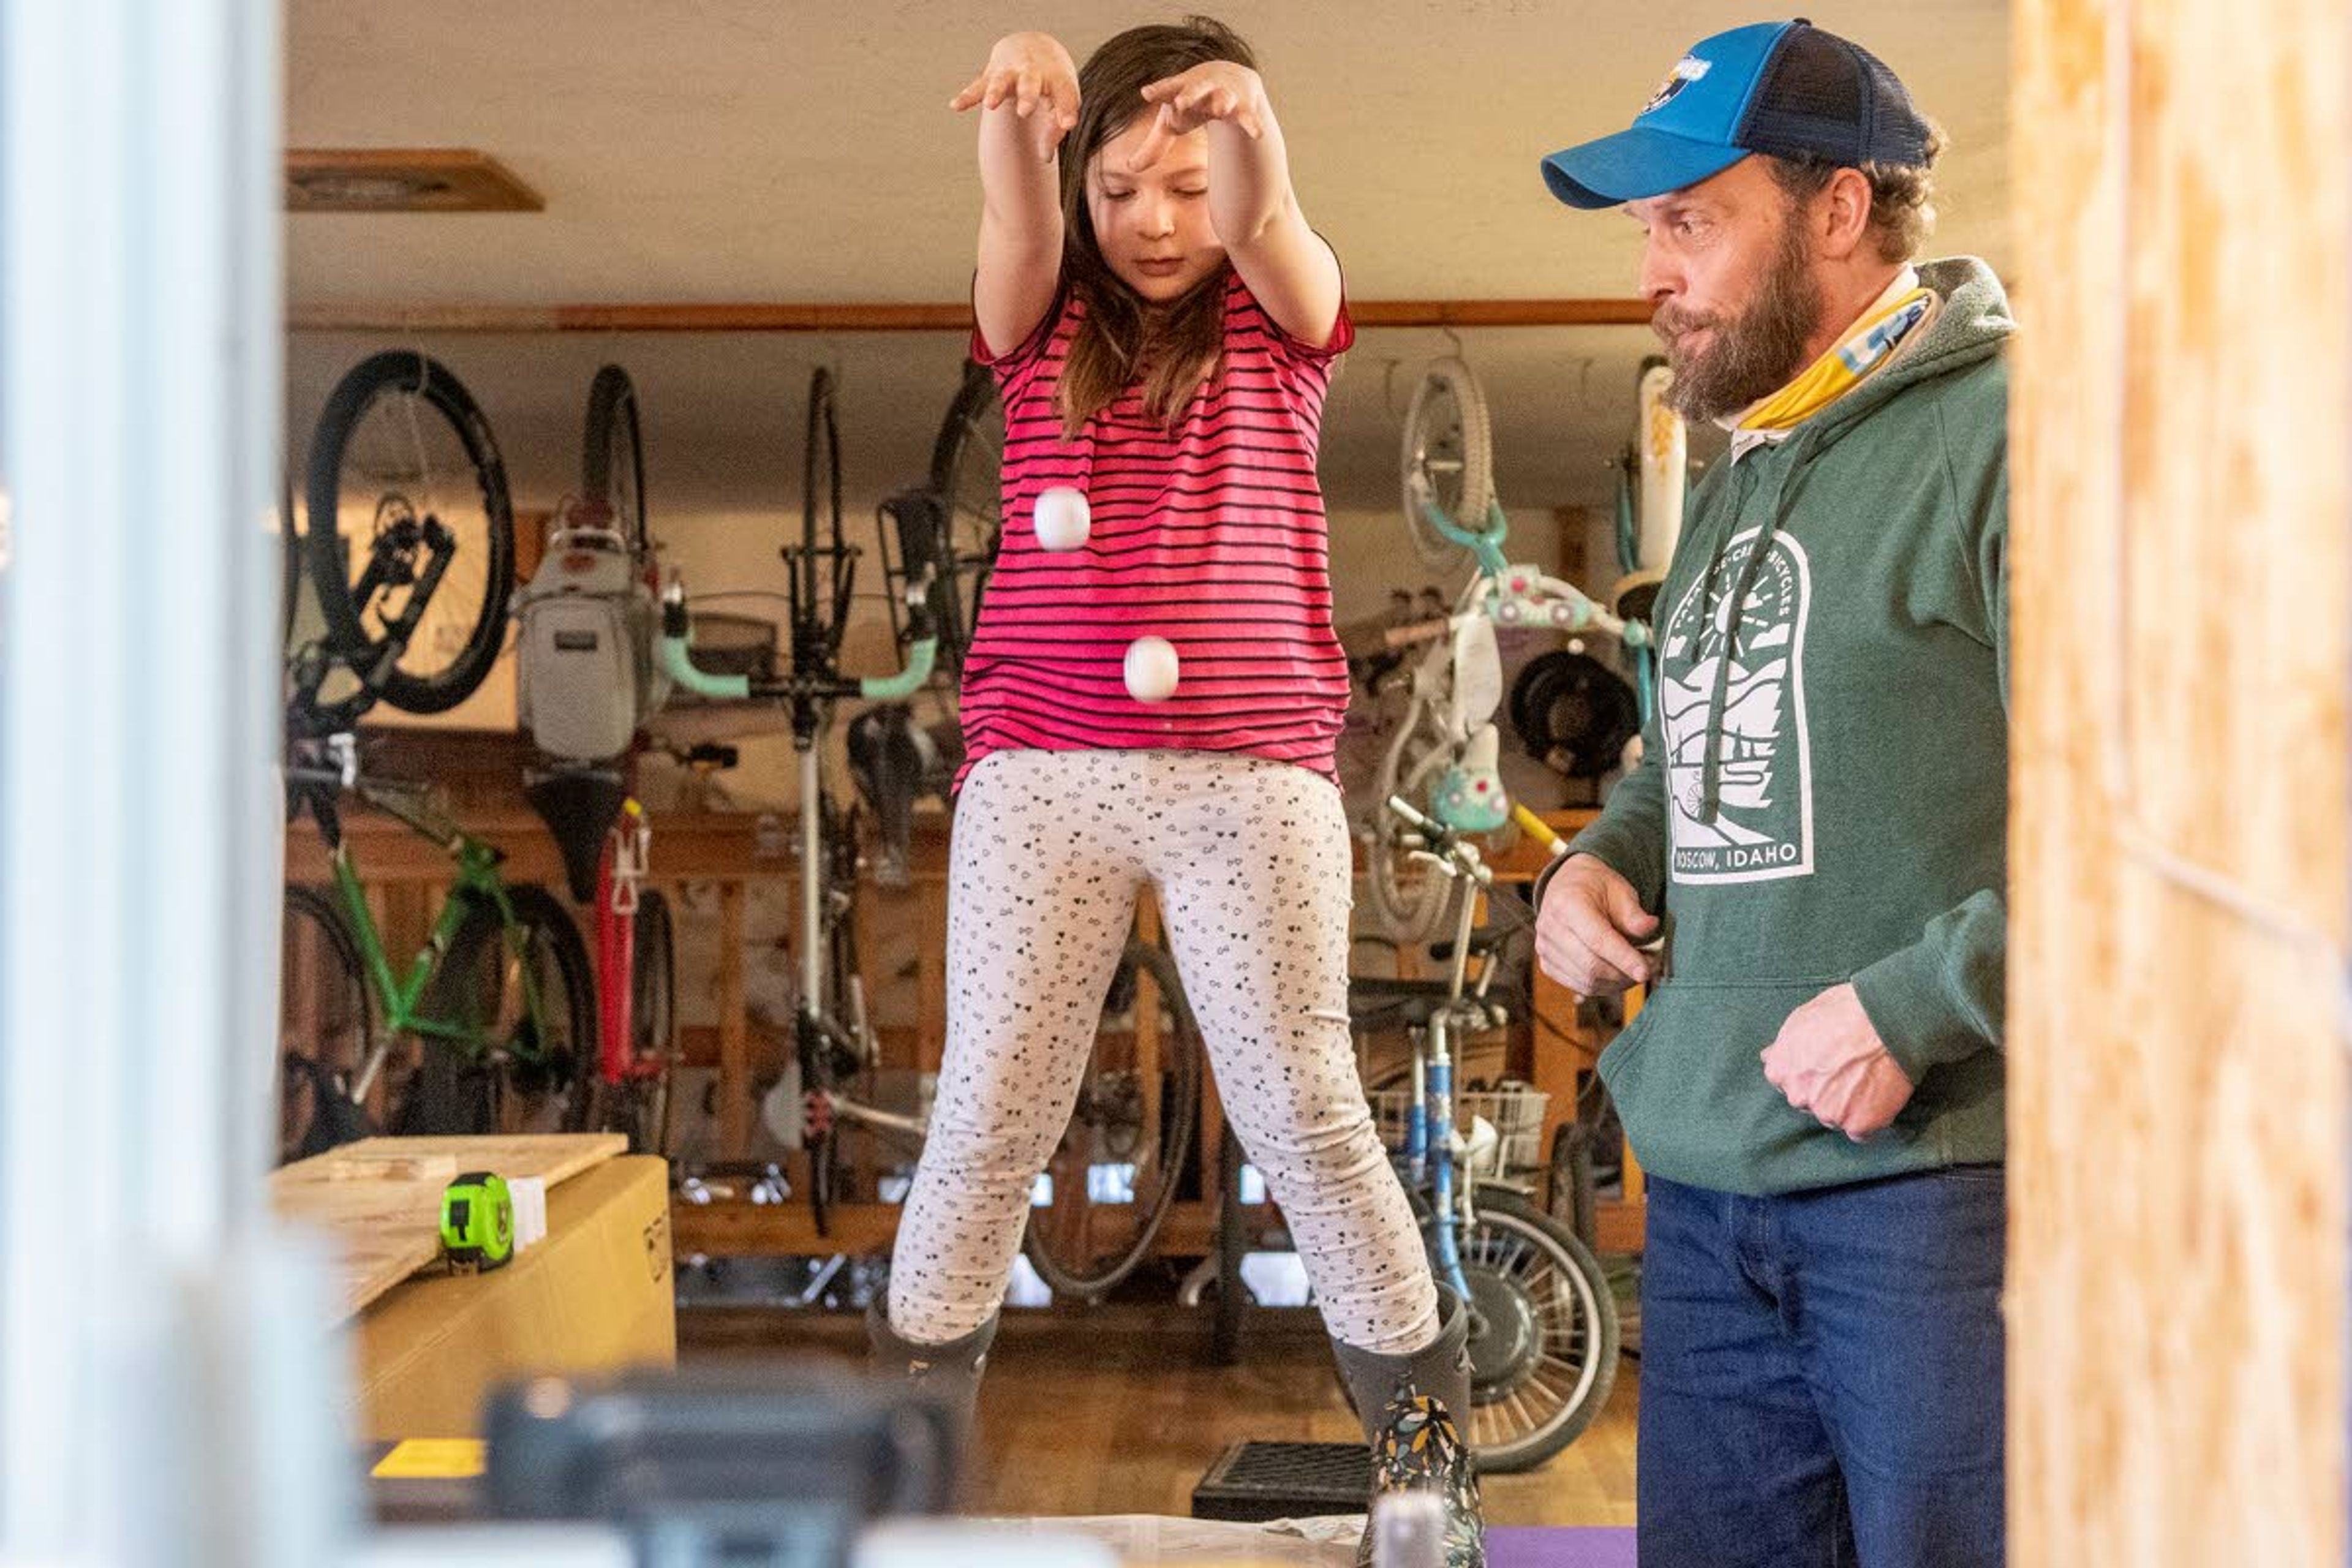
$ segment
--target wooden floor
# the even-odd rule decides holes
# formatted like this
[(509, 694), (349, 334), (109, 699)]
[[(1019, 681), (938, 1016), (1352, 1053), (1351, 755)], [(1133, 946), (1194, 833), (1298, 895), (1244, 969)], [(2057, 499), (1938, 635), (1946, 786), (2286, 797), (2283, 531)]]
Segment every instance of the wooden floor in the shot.
[[(1178, 1309), (1117, 1307), (1008, 1314), (982, 1397), (970, 1506), (976, 1511), (1004, 1515), (1189, 1514), (1191, 1490), (1219, 1450), (1237, 1439), (1347, 1441), (1360, 1435), (1339, 1392), (1318, 1316), (1305, 1310), (1255, 1312), (1241, 1364), (1224, 1369), (1209, 1363), (1205, 1323)], [(1485, 1480), (1489, 1521), (1501, 1524), (1631, 1525), (1634, 1516), (1634, 1415), (1638, 1399), (1638, 1362), (1622, 1362), (1609, 1406), (1580, 1439), (1542, 1470)], [(728, 1307), (682, 1311), (679, 1320), (681, 1361), (707, 1363), (788, 1353), (863, 1356), (863, 1328), (853, 1317)]]

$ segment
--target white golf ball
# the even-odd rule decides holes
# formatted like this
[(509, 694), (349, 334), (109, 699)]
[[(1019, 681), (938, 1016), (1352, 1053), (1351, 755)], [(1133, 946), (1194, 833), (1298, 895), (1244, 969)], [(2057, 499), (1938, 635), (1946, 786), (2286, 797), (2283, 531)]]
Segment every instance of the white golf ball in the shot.
[(1165, 700), (1176, 691), (1180, 679), (1180, 661), (1175, 648), (1165, 639), (1152, 635), (1135, 640), (1126, 652), (1124, 662), (1124, 681), (1131, 695), (1139, 701), (1149, 703)]
[(1043, 491), (1035, 501), (1033, 517), (1034, 531), (1041, 547), (1051, 552), (1067, 552), (1080, 549), (1087, 543), (1090, 530), (1090, 516), (1087, 500), (1080, 490), (1067, 487), (1055, 487)]

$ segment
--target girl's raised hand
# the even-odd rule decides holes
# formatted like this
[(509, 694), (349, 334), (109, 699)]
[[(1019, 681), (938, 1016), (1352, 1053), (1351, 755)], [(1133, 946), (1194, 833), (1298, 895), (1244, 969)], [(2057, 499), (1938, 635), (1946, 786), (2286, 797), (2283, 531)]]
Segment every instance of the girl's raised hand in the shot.
[(993, 110), (1011, 101), (1019, 119), (1034, 122), (1039, 155), (1049, 156), (1076, 123), (1079, 101), (1076, 66), (1066, 48), (1048, 34), (1021, 32), (999, 40), (981, 73), (951, 100), (950, 107), (960, 112), (977, 107)]
[(1231, 123), (1254, 140), (1262, 135), (1266, 99), (1258, 72), (1230, 61), (1211, 61), (1145, 86), (1141, 95), (1146, 102), (1157, 106), (1155, 120), (1130, 160), (1130, 169), (1138, 173), (1156, 163), (1174, 140), (1214, 121)]

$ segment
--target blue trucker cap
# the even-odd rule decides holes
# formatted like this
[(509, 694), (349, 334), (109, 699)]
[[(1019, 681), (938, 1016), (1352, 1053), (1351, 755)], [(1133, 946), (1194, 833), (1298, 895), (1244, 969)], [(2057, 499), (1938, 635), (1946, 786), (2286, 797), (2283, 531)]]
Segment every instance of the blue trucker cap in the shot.
[(1680, 190), (1723, 171), (1752, 153), (1826, 159), (1839, 165), (1925, 166), (1930, 129), (1895, 74), (1866, 49), (1800, 19), (1741, 26), (1706, 38), (1685, 52), (1626, 131), (1550, 154), (1542, 163), (1546, 183), (1560, 202), (1595, 210)]

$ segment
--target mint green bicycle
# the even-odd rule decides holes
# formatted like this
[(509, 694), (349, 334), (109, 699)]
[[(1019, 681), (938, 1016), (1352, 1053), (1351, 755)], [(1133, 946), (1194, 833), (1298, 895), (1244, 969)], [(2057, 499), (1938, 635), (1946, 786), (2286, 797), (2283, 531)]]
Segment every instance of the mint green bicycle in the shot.
[(1493, 716), (1505, 697), (1496, 631), (1528, 628), (1612, 637), (1639, 658), (1650, 640), (1648, 626), (1605, 610), (1573, 585), (1532, 564), (1513, 563), (1506, 552), (1509, 523), (1492, 479), (1490, 423), (1483, 395), (1466, 363), (1445, 358), (1427, 366), (1408, 414), (1402, 456), (1402, 499), (1414, 549), (1432, 570), (1471, 570), (1449, 613), (1384, 633), (1389, 651), (1421, 650), (1388, 686), (1403, 691), (1403, 709), (1375, 770), (1369, 817), (1357, 830), (1364, 842), (1369, 914), (1379, 934), (1402, 944), (1432, 942), (1446, 927), (1462, 889), (1455, 879), (1429, 875), (1413, 830), (1386, 803), (1399, 797), (1455, 833), (1491, 834), (1510, 820), (1511, 803), (1499, 771), (1499, 740)]

